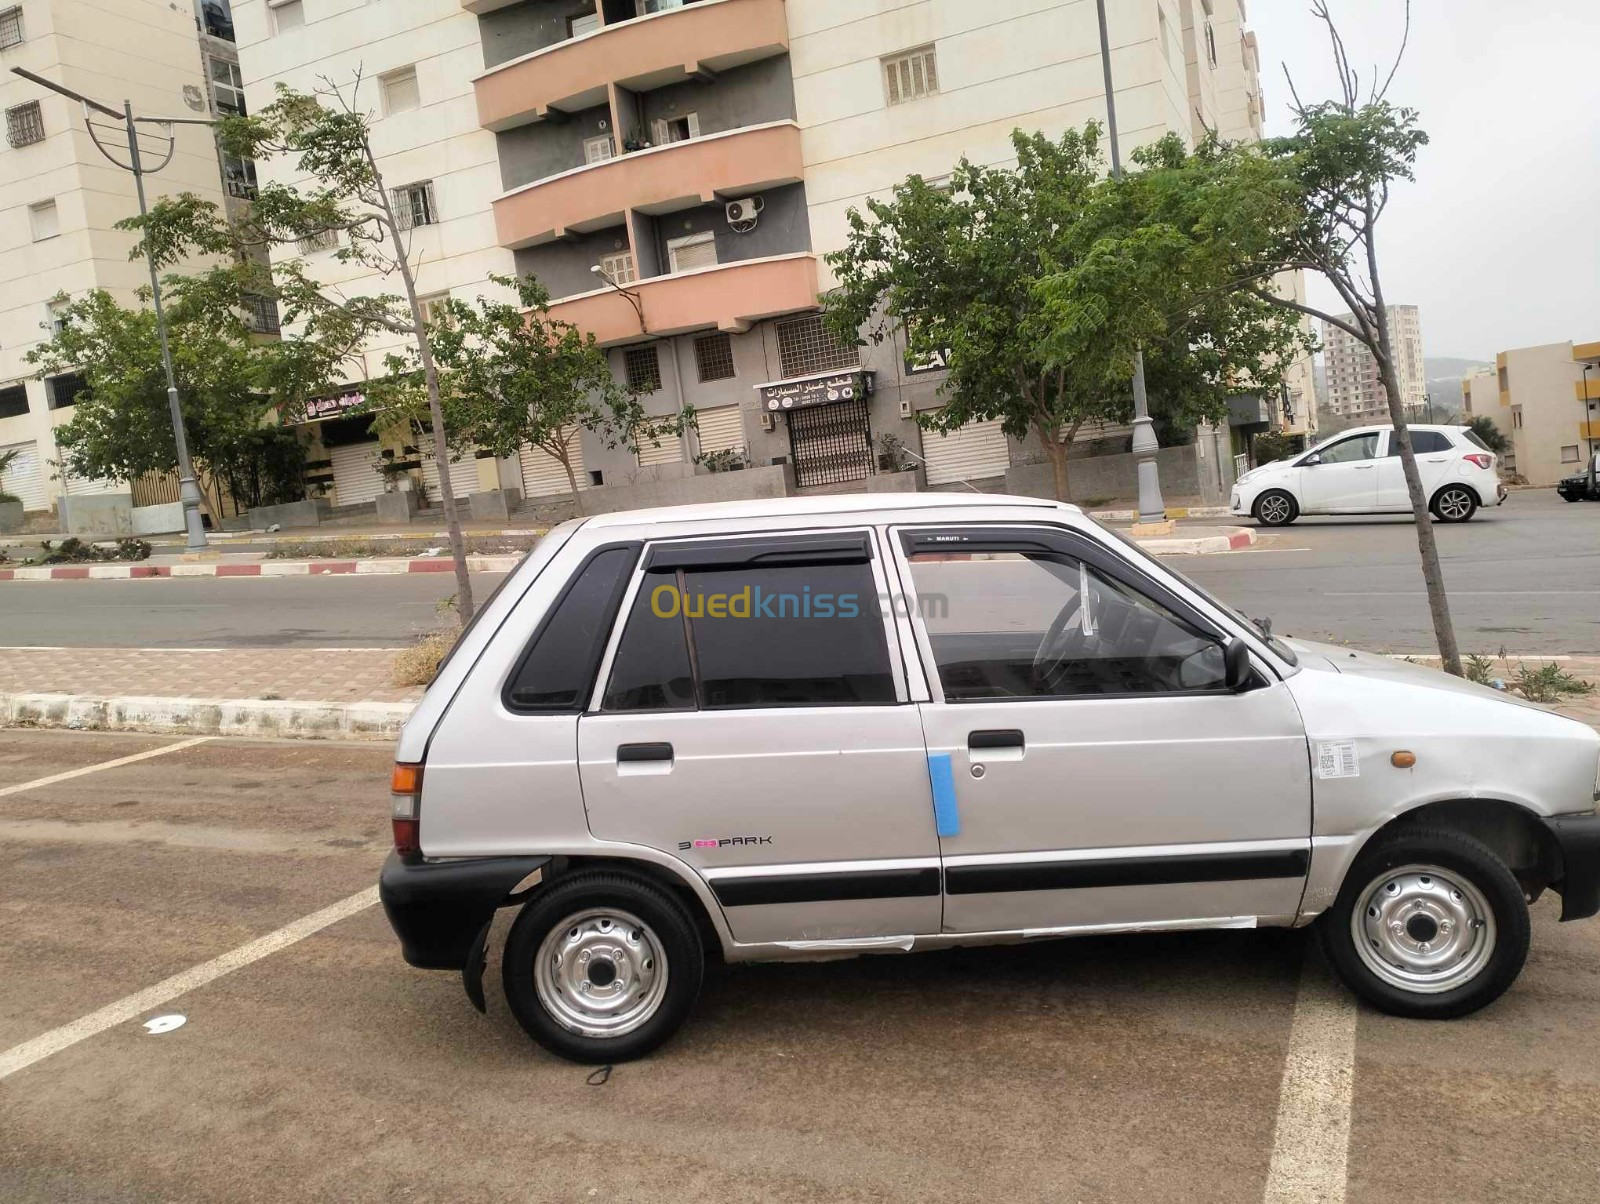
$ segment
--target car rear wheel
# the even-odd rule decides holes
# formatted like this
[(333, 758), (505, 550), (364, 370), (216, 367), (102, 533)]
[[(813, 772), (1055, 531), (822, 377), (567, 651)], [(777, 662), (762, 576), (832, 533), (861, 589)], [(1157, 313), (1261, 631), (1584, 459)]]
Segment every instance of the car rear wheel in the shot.
[(1261, 495), (1254, 504), (1253, 513), (1259, 524), (1266, 526), (1283, 526), (1292, 523), (1299, 516), (1299, 507), (1292, 495), (1282, 490), (1269, 490)]
[(502, 976), (508, 1003), (522, 1028), (543, 1047), (570, 1060), (586, 1063), (617, 1063), (641, 1057), (667, 1040), (683, 1023), (700, 992), (705, 955), (695, 924), (677, 899), (653, 884), (622, 874), (594, 872), (559, 881), (526, 905), (512, 926), (503, 957)]
[(1483, 843), (1448, 829), (1408, 828), (1378, 839), (1350, 870), (1337, 901), (1320, 922), (1322, 942), (1332, 964), (1355, 993), (1384, 1012), (1414, 1018), (1453, 1018), (1478, 1010), (1499, 997), (1515, 981), (1526, 958), (1531, 933), (1524, 891), (1506, 865)]
[(1442, 522), (1457, 523), (1466, 522), (1472, 518), (1478, 507), (1478, 501), (1472, 490), (1464, 486), (1454, 485), (1442, 488), (1435, 494), (1430, 508), (1435, 516)]

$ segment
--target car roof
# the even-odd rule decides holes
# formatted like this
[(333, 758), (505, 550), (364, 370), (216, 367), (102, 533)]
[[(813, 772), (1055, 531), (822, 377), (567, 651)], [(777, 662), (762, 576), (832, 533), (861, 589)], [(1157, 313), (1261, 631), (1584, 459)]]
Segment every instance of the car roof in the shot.
[(584, 525), (594, 529), (630, 526), (649, 523), (739, 522), (754, 519), (887, 515), (901, 517), (934, 510), (1014, 510), (1020, 515), (1029, 509), (1082, 514), (1081, 507), (1044, 498), (982, 493), (917, 492), (888, 494), (852, 493), (715, 502), (614, 512), (589, 517)]
[[(1331, 439), (1368, 433), (1391, 431), (1395, 429), (1393, 424), (1383, 424), (1347, 428), (1324, 438)], [(1463, 424), (1437, 424), (1407, 423), (1407, 430), (1425, 430), (1445, 432), (1470, 429)]]

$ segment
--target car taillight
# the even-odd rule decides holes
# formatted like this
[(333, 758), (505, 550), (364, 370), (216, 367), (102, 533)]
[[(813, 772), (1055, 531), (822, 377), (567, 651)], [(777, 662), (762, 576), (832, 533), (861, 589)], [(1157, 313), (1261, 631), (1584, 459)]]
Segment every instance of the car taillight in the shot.
[(403, 857), (420, 853), (420, 798), (423, 776), (423, 766), (419, 764), (395, 763), (391, 778), (393, 843), (396, 851)]
[(1477, 453), (1469, 453), (1463, 457), (1479, 468), (1487, 470), (1492, 467), (1494, 462), (1494, 458), (1491, 454)]

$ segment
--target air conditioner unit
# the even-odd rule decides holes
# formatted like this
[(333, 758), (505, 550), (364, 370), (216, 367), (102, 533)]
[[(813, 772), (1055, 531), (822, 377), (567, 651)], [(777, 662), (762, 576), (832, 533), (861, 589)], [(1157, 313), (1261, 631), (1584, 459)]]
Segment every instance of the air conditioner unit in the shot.
[(749, 222), (754, 222), (765, 205), (761, 197), (750, 197), (727, 202), (725, 209), (727, 221), (731, 224)]

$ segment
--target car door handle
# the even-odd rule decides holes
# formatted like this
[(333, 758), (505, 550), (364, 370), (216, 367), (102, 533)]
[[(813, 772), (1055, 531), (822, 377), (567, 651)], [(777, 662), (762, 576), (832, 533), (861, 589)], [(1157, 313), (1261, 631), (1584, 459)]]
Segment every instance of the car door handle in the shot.
[(968, 746), (970, 750), (1016, 749), (1021, 750), (1025, 748), (1025, 734), (1019, 729), (989, 729), (969, 732)]
[(1358, 470), (1370, 470), (1376, 466), (1372, 464), (1358, 464), (1351, 466)]
[(631, 764), (653, 762), (671, 762), (674, 758), (674, 750), (672, 744), (666, 742), (632, 743), (617, 746), (617, 764)]

